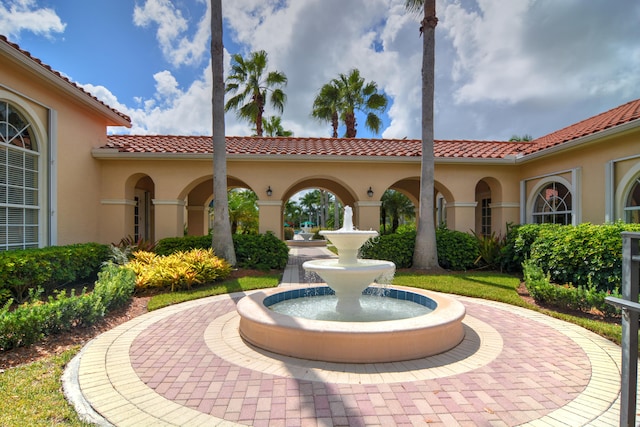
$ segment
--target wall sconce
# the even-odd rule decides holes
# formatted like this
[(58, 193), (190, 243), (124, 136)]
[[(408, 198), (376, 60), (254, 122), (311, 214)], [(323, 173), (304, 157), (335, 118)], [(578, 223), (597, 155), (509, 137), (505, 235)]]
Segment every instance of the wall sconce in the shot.
[(273, 192), (270, 186), (268, 186), (268, 189), (266, 191), (267, 196), (270, 197), (272, 196)]
[(372, 187), (368, 187), (370, 188), (367, 191), (368, 198), (369, 197), (373, 197), (374, 193), (374, 190), (373, 192)]

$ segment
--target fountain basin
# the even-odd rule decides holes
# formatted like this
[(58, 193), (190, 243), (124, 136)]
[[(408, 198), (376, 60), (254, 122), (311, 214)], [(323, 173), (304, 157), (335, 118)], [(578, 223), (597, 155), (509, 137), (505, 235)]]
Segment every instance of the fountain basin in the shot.
[[(275, 296), (276, 301), (279, 294), (296, 290), (274, 289), (256, 292), (240, 300), (237, 307), (240, 318), (239, 332), (243, 339), (254, 346), (279, 354), (305, 359), (341, 363), (379, 363), (417, 359), (441, 353), (458, 345), (464, 337), (464, 328), (462, 321), (465, 315), (465, 308), (460, 302), (444, 295), (424, 290), (394, 286), (390, 288), (402, 291), (397, 293), (416, 301), (426, 297), (435, 307), (432, 313), (407, 319), (373, 322), (343, 322), (314, 320), (290, 316), (272, 311), (265, 303), (265, 299)], [(301, 286), (299, 294), (303, 295), (309, 288)]]
[(387, 261), (363, 259), (365, 260), (356, 260), (352, 263), (346, 264), (334, 259), (319, 259), (304, 262), (302, 266), (304, 270), (314, 272), (320, 276), (335, 292), (339, 299), (337, 310), (343, 312), (351, 310), (359, 310), (359, 298), (364, 290), (375, 280), (381, 276), (388, 274), (392, 275), (395, 270), (395, 263)]

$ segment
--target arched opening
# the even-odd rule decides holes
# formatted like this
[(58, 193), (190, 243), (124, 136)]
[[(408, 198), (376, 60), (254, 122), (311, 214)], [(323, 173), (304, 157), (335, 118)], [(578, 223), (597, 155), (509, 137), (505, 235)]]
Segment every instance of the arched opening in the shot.
[(485, 180), (481, 180), (476, 184), (475, 193), (476, 209), (475, 220), (475, 233), (482, 236), (490, 236), (492, 233), (492, 210), (491, 206), (492, 200), (492, 194), (490, 186)]
[(572, 224), (573, 206), (571, 192), (567, 186), (560, 182), (556, 181), (551, 181), (542, 185), (538, 190), (534, 192), (534, 197), (531, 204), (531, 222), (536, 223), (552, 223), (566, 225)]
[(146, 175), (138, 179), (134, 186), (134, 190), (133, 233), (135, 241), (142, 240), (155, 241), (154, 224), (154, 210), (152, 201), (155, 196), (155, 185), (153, 181), (150, 177)]
[(636, 176), (632, 185), (625, 199), (624, 214), (624, 221), (628, 223), (640, 223), (640, 176)]
[(42, 234), (40, 224), (46, 222), (40, 217), (47, 214), (41, 208), (42, 201), (41, 188), (43, 167), (40, 163), (41, 159), (34, 133), (31, 123), (15, 106), (5, 101), (0, 101), (0, 250), (35, 248), (39, 247)]

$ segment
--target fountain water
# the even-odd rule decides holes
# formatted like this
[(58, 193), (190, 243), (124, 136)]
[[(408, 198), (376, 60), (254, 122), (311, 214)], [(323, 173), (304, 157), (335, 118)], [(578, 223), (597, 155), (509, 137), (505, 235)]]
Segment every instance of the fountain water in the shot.
[(354, 229), (352, 221), (352, 209), (345, 205), (343, 227), (336, 231), (321, 231), (320, 234), (326, 237), (336, 248), (339, 256), (338, 261), (331, 259), (306, 261), (303, 265), (304, 270), (317, 273), (334, 291), (338, 299), (336, 311), (346, 313), (361, 310), (360, 297), (365, 289), (375, 280), (383, 275), (392, 273), (395, 269), (395, 264), (389, 261), (371, 260), (357, 260), (358, 249), (369, 239), (378, 235), (377, 231), (363, 231)]
[(260, 348), (280, 354), (307, 359), (332, 362), (365, 363), (389, 362), (416, 359), (444, 352), (458, 345), (464, 337), (464, 328), (462, 321), (465, 315), (465, 308), (460, 302), (446, 296), (423, 290), (390, 286), (387, 297), (412, 302), (432, 309), (431, 313), (402, 319), (378, 321), (329, 321), (283, 314), (269, 308), (276, 303), (334, 291), (337, 298), (336, 311), (340, 313), (353, 313), (362, 310), (360, 299), (363, 293), (375, 279), (394, 270), (395, 266), (392, 262), (377, 260), (362, 260), (357, 258), (358, 249), (371, 237), (377, 236), (377, 232), (357, 230), (353, 228), (351, 207), (346, 206), (343, 224), (341, 230), (320, 232), (337, 247), (339, 258), (307, 261), (302, 265), (305, 270), (315, 272), (327, 283), (328, 287), (304, 287), (286, 290), (278, 289), (253, 293), (239, 301), (237, 308), (240, 318), (239, 333), (246, 341)]

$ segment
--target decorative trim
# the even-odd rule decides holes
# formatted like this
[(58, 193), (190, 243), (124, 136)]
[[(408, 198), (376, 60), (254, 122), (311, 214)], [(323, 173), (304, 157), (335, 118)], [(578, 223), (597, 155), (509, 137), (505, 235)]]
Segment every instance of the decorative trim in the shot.
[(382, 202), (380, 201), (356, 201), (355, 204), (355, 206), (359, 208), (364, 207), (378, 207), (382, 206)]
[(492, 203), (488, 206), (491, 208), (518, 208), (522, 205), (521, 204), (517, 202), (495, 202), (497, 203)]
[(448, 202), (446, 206), (447, 208), (454, 207), (469, 208), (473, 208), (477, 207), (478, 203), (476, 202)]
[(173, 200), (169, 199), (169, 200), (156, 199), (152, 199), (152, 203), (155, 205), (159, 205), (180, 206), (186, 206), (186, 202), (183, 200), (177, 199)]
[(126, 205), (133, 206), (137, 205), (135, 200), (121, 199), (102, 199), (101, 201), (100, 199), (100, 203), (104, 205)]
[(283, 204), (282, 200), (277, 200), (273, 201), (269, 200), (259, 200), (256, 202), (259, 207), (264, 206), (274, 206), (281, 207)]

